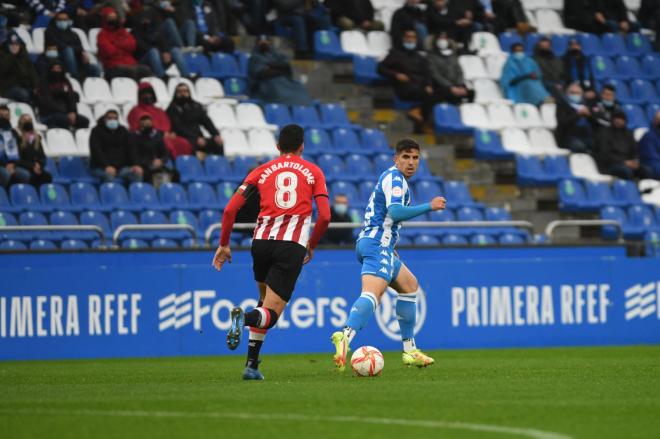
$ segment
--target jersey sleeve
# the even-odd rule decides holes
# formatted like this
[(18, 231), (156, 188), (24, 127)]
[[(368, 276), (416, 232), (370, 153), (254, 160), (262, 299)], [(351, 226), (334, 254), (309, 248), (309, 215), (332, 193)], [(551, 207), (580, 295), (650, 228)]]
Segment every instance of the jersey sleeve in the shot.
[(261, 173), (260, 166), (249, 173), (243, 181), (237, 190), (237, 193), (241, 195), (246, 199), (247, 199), (257, 191), (257, 184)]
[(408, 187), (401, 172), (395, 171), (384, 177), (381, 184), (383, 193), (385, 197), (386, 205), (389, 209), (389, 205), (395, 204), (404, 205), (404, 200)]
[(317, 167), (314, 171), (315, 178), (315, 182), (313, 188), (313, 197), (322, 196), (328, 196), (328, 192), (326, 182), (325, 176), (321, 169)]

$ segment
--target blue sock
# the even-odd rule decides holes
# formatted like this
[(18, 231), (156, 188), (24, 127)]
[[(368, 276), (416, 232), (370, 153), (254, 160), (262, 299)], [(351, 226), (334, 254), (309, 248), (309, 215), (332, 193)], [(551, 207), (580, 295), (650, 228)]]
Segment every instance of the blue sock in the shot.
[(396, 313), (400, 328), (401, 337), (404, 342), (407, 340), (414, 340), (414, 333), (416, 322), (416, 314), (417, 308), (416, 306), (417, 292), (410, 294), (399, 294), (396, 306)]
[(377, 303), (376, 297), (373, 293), (367, 292), (362, 292), (359, 298), (356, 300), (351, 308), (349, 316), (346, 325), (349, 330), (345, 332), (349, 338), (349, 344), (356, 332), (364, 328), (376, 309)]

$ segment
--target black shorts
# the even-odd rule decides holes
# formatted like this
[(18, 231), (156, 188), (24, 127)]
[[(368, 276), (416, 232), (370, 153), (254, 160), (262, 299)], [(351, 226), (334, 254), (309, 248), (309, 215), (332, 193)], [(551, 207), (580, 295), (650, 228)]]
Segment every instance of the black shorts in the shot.
[(304, 259), (306, 255), (306, 249), (297, 243), (289, 241), (267, 240), (253, 240), (251, 249), (253, 260), (253, 265), (254, 277), (257, 282), (264, 283), (286, 302), (290, 301), (298, 277), (302, 269)]

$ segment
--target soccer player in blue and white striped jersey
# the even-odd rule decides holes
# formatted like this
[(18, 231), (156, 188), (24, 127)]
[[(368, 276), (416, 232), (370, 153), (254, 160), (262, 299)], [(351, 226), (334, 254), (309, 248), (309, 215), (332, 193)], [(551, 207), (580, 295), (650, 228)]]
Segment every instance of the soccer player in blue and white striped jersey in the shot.
[(332, 341), (336, 349), (334, 359), (337, 370), (344, 371), (350, 343), (358, 331), (364, 327), (375, 311), (381, 297), (390, 285), (399, 294), (396, 306), (396, 311), (403, 343), (403, 352), (402, 357), (404, 364), (425, 367), (435, 362), (415, 346), (414, 333), (416, 317), (416, 300), (419, 293), (419, 285), (414, 275), (399, 259), (394, 249), (397, 241), (401, 222), (429, 212), (444, 209), (446, 203), (444, 198), (439, 196), (426, 203), (411, 206), (410, 190), (407, 180), (417, 172), (420, 159), (420, 145), (412, 139), (402, 139), (396, 146), (395, 164), (381, 175), (371, 195), (365, 214), (364, 226), (359, 236), (356, 247), (358, 258), (362, 266), (362, 292), (351, 308), (346, 327), (332, 334)]

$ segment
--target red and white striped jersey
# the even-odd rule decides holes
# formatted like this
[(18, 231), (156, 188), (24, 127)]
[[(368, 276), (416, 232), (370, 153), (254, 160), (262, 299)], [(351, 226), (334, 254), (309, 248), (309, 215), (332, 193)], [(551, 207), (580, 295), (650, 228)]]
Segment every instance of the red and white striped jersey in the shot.
[(325, 177), (320, 168), (296, 155), (291, 154), (281, 156), (258, 167), (249, 174), (239, 189), (239, 193), (245, 191), (252, 187), (256, 188), (260, 195), (260, 211), (253, 239), (292, 241), (306, 247), (309, 239), (313, 205), (314, 198), (318, 196), (328, 196)]

